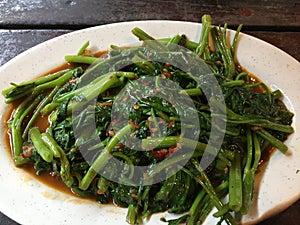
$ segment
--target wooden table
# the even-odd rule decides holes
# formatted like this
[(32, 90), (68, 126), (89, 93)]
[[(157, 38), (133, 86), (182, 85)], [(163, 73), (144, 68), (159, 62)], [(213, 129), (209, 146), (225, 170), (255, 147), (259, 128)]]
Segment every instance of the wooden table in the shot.
[[(202, 14), (211, 14), (214, 24), (221, 24), (228, 23), (230, 28), (236, 28), (239, 23), (245, 24), (242, 31), (262, 39), (280, 48), (290, 54), (299, 61), (300, 59), (300, 0), (258, 0), (246, 1), (240, 0), (236, 1), (208, 0), (199, 1), (195, 0), (187, 0), (183, 1), (177, 0), (154, 0), (142, 1), (124, 0), (120, 1), (110, 0), (95, 1), (91, 0), (16, 0), (12, 1), (0, 0), (0, 66), (23, 51), (37, 44), (57, 36), (76, 30), (97, 25), (123, 21), (158, 19), (189, 21), (200, 22)], [(262, 225), (274, 225), (279, 224), (292, 225), (296, 225), (300, 224), (300, 200), (285, 211), (259, 224)], [(0, 225), (13, 225), (18, 224), (1, 213), (0, 214)]]

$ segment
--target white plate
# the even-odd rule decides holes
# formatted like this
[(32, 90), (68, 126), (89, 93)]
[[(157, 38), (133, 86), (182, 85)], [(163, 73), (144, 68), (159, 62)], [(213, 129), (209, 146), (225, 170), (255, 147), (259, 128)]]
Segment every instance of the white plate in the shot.
[[(272, 214), (279, 212), (300, 198), (300, 172), (296, 173), (300, 168), (300, 121), (298, 117), (300, 112), (300, 97), (299, 93), (300, 81), (300, 67), (299, 62), (277, 48), (267, 43), (247, 35), (241, 33), (237, 50), (237, 56), (241, 65), (263, 80), (273, 89), (280, 89), (285, 95), (285, 102), (290, 110), (295, 113), (293, 124), (295, 133), (289, 137), (287, 143), (289, 150), (287, 155), (283, 155), (278, 151), (274, 154), (266, 167), (265, 171), (261, 172), (257, 180), (256, 194), (255, 201), (248, 216), (243, 217), (244, 222), (261, 220)], [(0, 210), (8, 216), (20, 223), (29, 225), (42, 224), (46, 225), (61, 224), (90, 224), (125, 224), (126, 209), (122, 209), (112, 206), (100, 205), (91, 201), (77, 198), (57, 191), (41, 183), (20, 169), (15, 167), (1, 140), (0, 145)], [(130, 32), (132, 28), (138, 26), (155, 37), (170, 37), (176, 34), (186, 34), (190, 39), (198, 41), (202, 25), (196, 23), (172, 21), (140, 21), (113, 24), (95, 27), (74, 32), (55, 38), (30, 49), (16, 57), (0, 68), (0, 75), (1, 79), (0, 90), (6, 89), (11, 81), (17, 83), (37, 76), (63, 63), (65, 55), (76, 53), (81, 45), (88, 40), (92, 43), (92, 51), (107, 50), (111, 44), (120, 45), (129, 45), (137, 43), (137, 39)], [(2, 121), (7, 107), (1, 94), (0, 101), (0, 117)], [(166, 224), (158, 220), (162, 214), (155, 214), (147, 224)], [(205, 224), (215, 224), (215, 220), (210, 217)], [(5, 130), (2, 122), (0, 132), (3, 138)], [(230, 32), (232, 38), (235, 32)]]

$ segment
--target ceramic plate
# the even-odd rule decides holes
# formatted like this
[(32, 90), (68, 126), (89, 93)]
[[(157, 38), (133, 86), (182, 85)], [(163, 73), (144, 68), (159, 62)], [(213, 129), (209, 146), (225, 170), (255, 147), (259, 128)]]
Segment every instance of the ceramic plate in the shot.
[[(284, 209), (300, 198), (300, 193), (300, 163), (300, 121), (298, 117), (300, 112), (300, 97), (299, 93), (300, 81), (300, 66), (298, 61), (272, 45), (242, 33), (239, 39), (237, 50), (237, 58), (241, 65), (268, 84), (273, 90), (280, 89), (284, 94), (284, 100), (289, 109), (295, 114), (293, 125), (295, 133), (291, 135), (286, 143), (289, 147), (288, 155), (283, 155), (277, 150), (263, 171), (257, 176), (254, 203), (248, 215), (243, 218), (244, 223), (261, 220)], [(15, 167), (2, 140), (0, 146), (0, 209), (3, 213), (22, 224), (33, 225), (42, 224), (46, 225), (61, 224), (87, 224), (91, 225), (96, 224), (125, 224), (126, 210), (114, 206), (100, 205), (89, 200), (85, 200), (59, 192), (37, 181), (34, 177)], [(141, 21), (119, 23), (95, 27), (74, 32), (55, 38), (34, 47), (16, 57), (1, 67), (0, 72), (0, 90), (6, 89), (11, 81), (16, 83), (30, 79), (64, 63), (64, 55), (75, 54), (85, 41), (91, 41), (91, 51), (107, 50), (111, 44), (120, 45), (130, 45), (137, 44), (137, 39), (130, 33), (131, 29), (137, 26), (143, 29), (154, 37), (170, 37), (176, 34), (185, 34), (191, 39), (197, 41), (200, 35), (201, 24), (187, 22), (169, 21)], [(1, 94), (0, 101), (1, 139), (5, 134), (3, 119), (7, 107)], [(165, 213), (153, 215), (147, 224), (166, 224), (158, 220)], [(206, 220), (205, 224), (217, 224), (211, 216)], [(229, 34), (232, 39), (235, 32), (230, 30)]]

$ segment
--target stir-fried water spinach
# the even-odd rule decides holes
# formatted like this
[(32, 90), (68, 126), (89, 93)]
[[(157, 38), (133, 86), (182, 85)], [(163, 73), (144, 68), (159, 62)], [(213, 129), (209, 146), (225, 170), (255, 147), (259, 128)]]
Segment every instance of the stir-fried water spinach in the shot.
[[(100, 204), (106, 204), (112, 201), (119, 206), (129, 208), (126, 220), (129, 224), (138, 224), (153, 213), (166, 211), (179, 215), (176, 220), (161, 219), (171, 225), (179, 224), (183, 222), (190, 225), (201, 224), (214, 207), (218, 211), (213, 215), (228, 224), (238, 224), (237, 218), (247, 213), (252, 202), (255, 176), (263, 154), (273, 146), (285, 154), (288, 149), (284, 142), (293, 131), (291, 126), (293, 115), (282, 102), (282, 95), (279, 90), (271, 91), (262, 81), (253, 81), (252, 77), (238, 66), (234, 57), (240, 25), (231, 45), (227, 44), (226, 27), (213, 26), (209, 14), (202, 17), (202, 32), (199, 42), (193, 42), (184, 35), (176, 35), (172, 38), (156, 39), (137, 27), (131, 31), (147, 48), (112, 46), (106, 57), (100, 59), (87, 53), (88, 41), (76, 55), (65, 56), (66, 60), (73, 68), (19, 84), (14, 84), (2, 92), (7, 103), (18, 102), (8, 126), (10, 131), (14, 162), (18, 166), (33, 164), (37, 174), (50, 172), (61, 179), (75, 194), (86, 197), (94, 197)], [(197, 111), (200, 127), (196, 141), (183, 136), (179, 112), (168, 100), (152, 95), (136, 100), (133, 105), (118, 108), (119, 115), (126, 115), (127, 120), (121, 122), (112, 116), (113, 106), (119, 93), (127, 84), (146, 77), (157, 78), (153, 87), (145, 80), (139, 90), (128, 87), (122, 101), (130, 100), (131, 94), (140, 91), (164, 92), (167, 88), (163, 81), (171, 80), (180, 86), (177, 97), (189, 95)], [(185, 61), (187, 57), (175, 48), (179, 45), (196, 55), (207, 64), (222, 90), (226, 105), (213, 98), (214, 104), (223, 114), (212, 115), (208, 100), (192, 75), (169, 63), (149, 60), (156, 52), (165, 53), (170, 61)], [(183, 157), (180, 153), (182, 145), (193, 145), (195, 149), (189, 160), (176, 172), (162, 181), (149, 185), (131, 185), (123, 183), (137, 176), (134, 166), (150, 166), (144, 177), (155, 176), (159, 172), (169, 173)], [(212, 163), (206, 168), (202, 168), (200, 161), (206, 149), (211, 130), (213, 120), (226, 121), (226, 127), (221, 147)], [(49, 116), (50, 126), (45, 132), (33, 126), (36, 118), (42, 116)], [(137, 138), (143, 151), (128, 147), (120, 141), (124, 136)], [(181, 105), (183, 113), (189, 114), (189, 105)], [(113, 157), (124, 163), (122, 167), (116, 166)], [(88, 75), (94, 78), (91, 82), (81, 83)], [(157, 164), (175, 154), (167, 164)], [(103, 168), (110, 173), (105, 175), (97, 173)], [(108, 179), (118, 173), (119, 181)], [(89, 121), (94, 121), (96, 129), (91, 129)], [(79, 139), (74, 130), (81, 130)], [(114, 126), (120, 127), (115, 131)], [(225, 196), (229, 196), (225, 202)]]

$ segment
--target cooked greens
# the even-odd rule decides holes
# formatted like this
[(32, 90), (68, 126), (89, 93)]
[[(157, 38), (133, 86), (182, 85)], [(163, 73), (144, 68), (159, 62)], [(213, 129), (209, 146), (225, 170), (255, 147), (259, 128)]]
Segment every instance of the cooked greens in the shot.
[[(218, 210), (214, 215), (229, 224), (237, 224), (239, 216), (247, 214), (252, 202), (255, 178), (263, 154), (273, 146), (285, 154), (288, 149), (284, 142), (293, 131), (292, 122), (293, 115), (282, 102), (282, 95), (279, 90), (271, 91), (262, 81), (253, 81), (252, 77), (238, 65), (234, 58), (240, 25), (230, 47), (226, 35), (227, 24), (223, 27), (212, 26), (210, 15), (204, 15), (202, 19), (202, 32), (198, 43), (191, 41), (184, 35), (176, 35), (172, 38), (156, 39), (139, 28), (133, 28), (132, 33), (144, 43), (144, 47), (127, 47), (111, 46), (106, 58), (98, 58), (92, 55), (85, 55), (88, 42), (79, 50), (78, 54), (64, 57), (72, 68), (43, 77), (11, 86), (2, 92), (7, 103), (18, 102), (8, 126), (11, 135), (13, 158), (16, 165), (33, 164), (37, 174), (49, 172), (59, 177), (75, 194), (86, 197), (92, 197), (102, 205), (113, 201), (116, 205), (129, 208), (126, 220), (129, 224), (138, 224), (153, 213), (167, 211), (178, 215), (177, 219), (166, 221), (169, 225), (173, 225), (185, 222), (190, 225), (202, 224), (214, 207)], [(177, 66), (161, 62), (166, 59), (187, 63), (188, 56), (175, 47), (180, 46), (203, 60), (212, 72), (208, 76), (215, 77), (223, 93), (225, 105), (216, 98), (208, 99), (192, 74), (182, 70)], [(207, 148), (212, 126), (219, 122), (226, 122), (226, 128), (219, 130), (225, 134), (221, 146), (216, 155)], [(182, 88), (176, 94), (175, 100), (180, 100), (180, 110), (165, 99), (151, 95), (151, 93), (168, 91), (167, 81), (172, 81)], [(191, 105), (181, 99), (188, 95), (197, 111), (195, 120), (199, 120), (200, 130), (193, 133), (194, 124), (188, 124), (183, 131), (181, 113), (187, 117), (192, 116)], [(126, 86), (122, 101), (133, 101), (133, 105), (119, 105), (118, 113), (127, 119), (113, 117), (113, 108), (121, 91)], [(154, 178), (163, 172), (166, 179), (150, 185), (144, 185), (142, 179), (139, 186), (133, 183), (134, 177)], [(34, 123), (38, 116), (49, 117), (50, 125), (46, 131), (40, 130)], [(202, 168), (201, 163), (205, 150), (215, 158), (207, 168)], [(193, 153), (184, 164), (180, 164), (188, 157), (179, 153), (183, 147), (194, 149)], [(149, 92), (147, 96), (135, 101), (131, 94), (139, 92)], [(119, 140), (130, 142), (132, 136), (141, 141), (129, 147)], [(140, 174), (136, 166), (150, 166), (146, 173)], [(144, 83), (138, 88), (128, 85), (139, 79)], [(216, 113), (210, 108), (209, 101), (213, 101), (214, 105), (221, 113)], [(147, 82), (147, 78), (155, 78), (154, 86)], [(191, 133), (197, 136), (196, 140), (190, 137)], [(115, 159), (123, 163), (120, 168)], [(166, 164), (159, 163), (169, 158)], [(90, 127), (92, 121), (96, 127)], [(112, 180), (117, 174), (118, 180)], [(182, 167), (177, 171), (178, 164)]]

